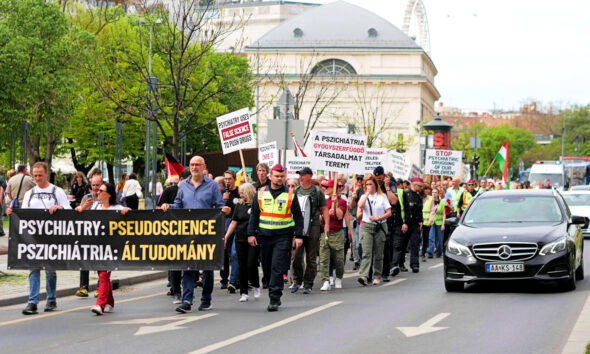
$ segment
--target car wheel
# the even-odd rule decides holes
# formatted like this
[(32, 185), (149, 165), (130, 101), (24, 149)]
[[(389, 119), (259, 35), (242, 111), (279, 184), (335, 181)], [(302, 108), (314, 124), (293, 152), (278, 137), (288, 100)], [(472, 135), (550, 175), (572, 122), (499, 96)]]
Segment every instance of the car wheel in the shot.
[(581, 263), (578, 268), (577, 268), (575, 273), (576, 279), (577, 280), (583, 280), (584, 278), (584, 260), (582, 256)]
[(445, 288), (447, 292), (460, 292), (464, 290), (464, 284), (463, 282), (459, 282), (449, 281), (445, 280)]
[(572, 291), (576, 289), (576, 277), (577, 271), (574, 271), (570, 278), (562, 282), (562, 289), (565, 291)]

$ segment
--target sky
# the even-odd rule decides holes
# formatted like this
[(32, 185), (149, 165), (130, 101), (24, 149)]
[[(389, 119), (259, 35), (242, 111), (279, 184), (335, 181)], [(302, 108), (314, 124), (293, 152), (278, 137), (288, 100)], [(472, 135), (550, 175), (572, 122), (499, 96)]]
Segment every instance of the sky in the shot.
[[(501, 110), (507, 111), (516, 110), (524, 103), (533, 100), (558, 108), (565, 108), (575, 104), (590, 105), (590, 0), (485, 0), (422, 0), (425, 6), (430, 31), (431, 57), (438, 71), (435, 84), (441, 95), (440, 101), (446, 106), (456, 107), (465, 112)], [(401, 29), (407, 0), (345, 0), (380, 15)], [(325, 0), (317, 3), (329, 3), (333, 0)]]

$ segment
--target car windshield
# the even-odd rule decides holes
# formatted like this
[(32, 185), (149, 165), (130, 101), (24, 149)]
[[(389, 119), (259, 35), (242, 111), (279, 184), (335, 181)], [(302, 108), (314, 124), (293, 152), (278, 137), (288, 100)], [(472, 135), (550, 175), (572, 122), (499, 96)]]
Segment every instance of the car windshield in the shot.
[(576, 206), (590, 206), (590, 194), (564, 194), (563, 196), (567, 203), (569, 207)]
[(553, 223), (560, 222), (562, 218), (561, 210), (555, 198), (551, 196), (504, 195), (496, 197), (491, 196), (475, 199), (465, 215), (464, 224), (497, 223), (518, 223), (549, 222)]
[(550, 180), (551, 187), (557, 187), (564, 186), (563, 175), (555, 173), (531, 173), (529, 176), (529, 180), (534, 188), (538, 187), (540, 183), (545, 184), (546, 180)]

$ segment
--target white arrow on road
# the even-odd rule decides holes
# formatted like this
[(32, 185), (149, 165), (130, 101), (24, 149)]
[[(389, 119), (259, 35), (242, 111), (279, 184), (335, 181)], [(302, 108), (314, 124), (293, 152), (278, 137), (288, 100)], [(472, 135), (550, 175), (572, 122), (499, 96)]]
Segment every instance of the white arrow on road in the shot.
[(181, 316), (173, 316), (150, 318), (140, 319), (136, 319), (125, 321), (119, 321), (109, 322), (112, 324), (150, 324), (165, 321), (175, 321), (173, 322), (159, 326), (144, 326), (140, 327), (134, 335), (137, 336), (173, 330), (183, 329), (182, 325), (192, 322), (218, 315), (215, 313), (205, 315), (189, 317), (178, 320)]
[(436, 324), (441, 321), (445, 318), (451, 314), (449, 313), (440, 313), (417, 327), (395, 327), (399, 330), (407, 337), (412, 337), (420, 335), (434, 332), (449, 328), (447, 327), (432, 327)]

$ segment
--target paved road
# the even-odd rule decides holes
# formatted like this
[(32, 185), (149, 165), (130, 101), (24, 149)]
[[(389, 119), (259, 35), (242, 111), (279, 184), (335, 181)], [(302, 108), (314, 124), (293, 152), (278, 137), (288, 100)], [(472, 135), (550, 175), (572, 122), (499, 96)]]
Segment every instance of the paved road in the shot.
[[(555, 285), (498, 283), (469, 286), (464, 293), (447, 294), (443, 288), (441, 261), (436, 259), (422, 264), (420, 274), (403, 273), (385, 286), (363, 288), (357, 285), (355, 273), (347, 272), (343, 290), (309, 295), (287, 294), (278, 313), (267, 313), (266, 291), (261, 300), (239, 303), (238, 297), (217, 289), (214, 294), (213, 311), (176, 314), (170, 298), (164, 295), (165, 282), (158, 281), (119, 290), (115, 295), (117, 312), (98, 317), (88, 310), (94, 299), (58, 298), (59, 312), (28, 317), (20, 315), (23, 305), (0, 308), (0, 334), (3, 352), (84, 353), (107, 352), (151, 352), (184, 353), (193, 351), (227, 353), (243, 352), (264, 353), (326, 352), (333, 353), (385, 352), (410, 353), (560, 353), (590, 292), (590, 281), (580, 281), (575, 292), (561, 292)], [(415, 327), (404, 330), (410, 335), (427, 331), (432, 326), (445, 328), (419, 335), (408, 337), (396, 327)]]

